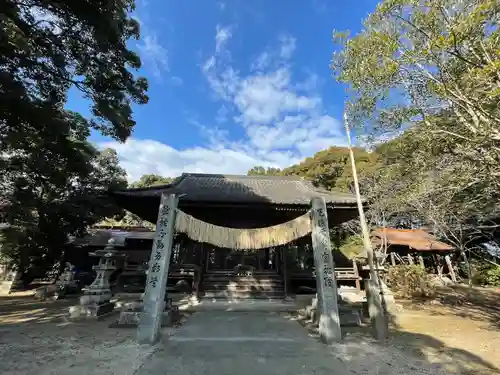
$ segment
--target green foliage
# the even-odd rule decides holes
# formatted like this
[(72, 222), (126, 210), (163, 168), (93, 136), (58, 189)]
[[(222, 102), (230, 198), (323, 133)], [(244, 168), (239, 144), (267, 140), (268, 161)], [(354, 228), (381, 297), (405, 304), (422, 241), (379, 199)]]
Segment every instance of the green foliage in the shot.
[[(2, 205), (1, 220), (10, 226), (3, 231), (3, 255), (23, 273), (31, 273), (57, 261), (69, 235), (81, 235), (89, 225), (117, 212), (117, 208), (102, 198), (106, 191), (126, 186), (125, 171), (119, 167), (116, 152), (109, 150), (97, 151), (87, 140), (92, 128), (123, 142), (129, 136), (135, 123), (132, 117), (131, 103), (143, 104), (147, 102), (146, 89), (148, 84), (144, 78), (135, 78), (129, 69), (139, 69), (140, 58), (126, 47), (128, 40), (139, 36), (138, 23), (128, 16), (134, 8), (133, 0), (100, 1), (88, 0), (76, 1), (34, 0), (20, 1), (4, 0), (0, 17), (0, 139), (0, 201)], [(66, 98), (71, 88), (78, 90), (91, 104), (92, 120), (65, 109)]]
[(3, 107), (0, 111), (2, 134), (13, 132), (23, 134), (27, 131), (26, 127), (31, 126), (36, 129), (50, 121), (51, 115), (60, 112), (66, 99), (67, 91), (72, 87), (77, 89), (91, 101), (94, 119), (86, 124), (102, 133), (123, 141), (129, 136), (135, 123), (132, 117), (131, 102), (147, 103), (146, 89), (148, 84), (144, 78), (134, 79), (128, 68), (138, 69), (141, 64), (139, 57), (127, 48), (127, 40), (139, 37), (139, 26), (136, 20), (130, 18), (129, 14), (135, 7), (133, 0), (100, 1), (88, 0), (77, 1), (35, 0), (22, 1), (6, 0), (2, 2), (2, 13), (0, 17), (0, 83)]
[(387, 283), (396, 296), (400, 298), (427, 297), (432, 296), (435, 292), (435, 286), (430, 281), (430, 279), (426, 271), (419, 266), (415, 265), (398, 265), (389, 267), (387, 275)]
[[(499, 28), (494, 26), (500, 22), (500, 9), (497, 1), (469, 2), (446, 0), (425, 3), (405, 0), (387, 0), (382, 2), (366, 21), (362, 32), (353, 37), (346, 33), (336, 33), (335, 38), (342, 48), (334, 55), (332, 66), (336, 79), (348, 85), (350, 97), (347, 108), (351, 124), (358, 130), (376, 139), (383, 135), (393, 139), (374, 148), (377, 158), (376, 166), (361, 178), (363, 194), (371, 201), (368, 217), (374, 225), (404, 225), (413, 224), (430, 226), (438, 236), (461, 249), (466, 247), (468, 230), (499, 214), (500, 140), (498, 94), (500, 78)], [(486, 278), (486, 271), (477, 277)]]
[(500, 107), (498, 103), (500, 92), (500, 30), (497, 26), (500, 21), (500, 9), (496, 0), (465, 2), (449, 0), (418, 2), (411, 0), (384, 0), (364, 23), (363, 31), (352, 37), (345, 33), (336, 33), (334, 38), (341, 48), (333, 57), (332, 67), (337, 80), (348, 85), (350, 97), (347, 107), (352, 125), (376, 139), (381, 136), (393, 136), (402, 131), (406, 132), (388, 147), (401, 152), (390, 152), (382, 171), (378, 171), (371, 181), (378, 191), (376, 198), (390, 195), (397, 210), (415, 211), (427, 221), (446, 216), (446, 212), (453, 212), (454, 221), (461, 222), (472, 217), (484, 218), (499, 213), (500, 163)]
[[(281, 170), (277, 168), (266, 168), (259, 166), (255, 167), (248, 171), (248, 175), (264, 175), (287, 176), (299, 176), (311, 180), (315, 185), (329, 190), (350, 191), (352, 184), (352, 170), (350, 162), (348, 149), (343, 147), (330, 147), (329, 149), (318, 152), (312, 157), (307, 158), (298, 164), (291, 166)], [(362, 175), (372, 168), (376, 159), (376, 155), (368, 152), (364, 149), (356, 148), (354, 151), (358, 172)]]
[(497, 266), (490, 263), (483, 262), (476, 266), (472, 278), (472, 282), (476, 285), (487, 285), (491, 286), (500, 287), (500, 266)]
[[(100, 222), (99, 225), (119, 227), (144, 227), (153, 230), (155, 226), (154, 224), (143, 220), (136, 215), (126, 210), (123, 215), (113, 217), (109, 217)], [(159, 175), (151, 174), (146, 174), (141, 176), (139, 180), (134, 182), (129, 185), (130, 188), (144, 188), (161, 185), (169, 184), (173, 182), (175, 178), (168, 177), (164, 177)]]
[(129, 185), (130, 188), (142, 188), (161, 185), (164, 185), (172, 183), (175, 179), (170, 177), (164, 177), (159, 175), (151, 174), (146, 174), (141, 176), (139, 180), (134, 182)]
[(486, 281), (487, 285), (493, 286), (500, 287), (500, 266), (496, 266), (491, 268), (486, 272)]
[(351, 235), (341, 241), (341, 245), (339, 246), (338, 250), (344, 254), (348, 259), (352, 259), (364, 253), (364, 249), (363, 240), (360, 235)]
[(248, 177), (249, 176), (267, 175), (274, 176), (278, 176), (283, 175), (281, 170), (279, 168), (275, 168), (269, 167), (267, 169), (261, 166), (255, 166), (247, 172)]
[(109, 149), (99, 152), (83, 141), (78, 146), (69, 140), (65, 143), (51, 144), (49, 137), (39, 141), (41, 146), (38, 152), (33, 151), (24, 155), (13, 155), (5, 165), (4, 172), (1, 178), (2, 185), (6, 188), (2, 193), (2, 199), (5, 204), (2, 211), (3, 221), (10, 226), (3, 230), (2, 254), (23, 273), (34, 274), (58, 260), (69, 235), (83, 235), (87, 227), (104, 217), (116, 214), (120, 210), (101, 197), (110, 189), (126, 187), (125, 171), (119, 167), (116, 152)]

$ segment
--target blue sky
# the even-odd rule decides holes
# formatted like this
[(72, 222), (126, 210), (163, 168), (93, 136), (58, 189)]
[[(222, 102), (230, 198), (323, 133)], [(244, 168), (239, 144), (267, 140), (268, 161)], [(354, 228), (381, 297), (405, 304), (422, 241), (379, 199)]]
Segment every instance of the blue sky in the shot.
[[(137, 0), (137, 9), (134, 15), (141, 23), (141, 39), (130, 44), (140, 55), (144, 65), (138, 73), (148, 78), (150, 102), (145, 106), (133, 106), (137, 125), (131, 138), (123, 145), (94, 133), (91, 140), (101, 147), (114, 147), (132, 182), (147, 172), (176, 177), (183, 172), (244, 174), (255, 165), (286, 167), (329, 146), (346, 144), (341, 121), (345, 89), (333, 80), (328, 66), (333, 52), (332, 31), (348, 29), (355, 33), (360, 30), (362, 21), (375, 7), (377, 2), (372, 0), (333, 1), (321, 0), (230, 0), (222, 1), (200, 0)], [(69, 108), (88, 114), (88, 104), (76, 95), (70, 95)]]

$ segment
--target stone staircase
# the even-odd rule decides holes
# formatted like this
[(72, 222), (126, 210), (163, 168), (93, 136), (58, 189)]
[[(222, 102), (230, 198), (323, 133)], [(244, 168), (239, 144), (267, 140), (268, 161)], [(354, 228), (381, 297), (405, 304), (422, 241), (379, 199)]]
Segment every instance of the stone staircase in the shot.
[(283, 299), (285, 296), (283, 281), (281, 275), (274, 272), (269, 272), (265, 271), (239, 274), (238, 275), (231, 272), (218, 271), (205, 273), (202, 285), (202, 296), (208, 298), (225, 300), (254, 299)]

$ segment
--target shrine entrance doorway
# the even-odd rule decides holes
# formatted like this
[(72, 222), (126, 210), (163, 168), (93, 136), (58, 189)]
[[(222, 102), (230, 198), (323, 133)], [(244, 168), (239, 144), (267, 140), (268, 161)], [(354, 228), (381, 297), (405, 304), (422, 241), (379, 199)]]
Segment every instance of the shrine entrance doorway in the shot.
[(278, 263), (279, 259), (277, 250), (274, 248), (270, 248), (246, 251), (229, 249), (223, 249), (215, 247), (210, 247), (206, 246), (204, 249), (206, 253), (206, 272), (229, 271), (234, 270), (237, 266), (242, 266), (250, 268), (258, 272), (278, 272)]

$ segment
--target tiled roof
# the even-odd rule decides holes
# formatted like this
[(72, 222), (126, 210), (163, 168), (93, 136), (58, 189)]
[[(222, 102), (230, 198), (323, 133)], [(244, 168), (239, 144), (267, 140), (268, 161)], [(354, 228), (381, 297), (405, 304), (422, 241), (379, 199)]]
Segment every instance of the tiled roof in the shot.
[(372, 242), (376, 245), (380, 245), (384, 243), (384, 237), (385, 237), (388, 245), (392, 245), (407, 246), (416, 251), (452, 251), (454, 247), (438, 240), (432, 235), (420, 229), (407, 229), (385, 228), (380, 228), (372, 231)]
[(236, 203), (263, 203), (293, 205), (307, 205), (313, 197), (324, 197), (327, 203), (345, 204), (352, 205), (357, 204), (354, 195), (340, 192), (335, 192), (317, 188), (309, 181), (299, 177), (279, 176), (251, 176), (208, 174), (196, 174), (186, 173), (171, 184), (146, 188), (130, 189), (114, 192), (115, 195), (135, 197), (155, 197), (165, 193), (186, 194), (180, 197), (180, 201), (203, 202)]

